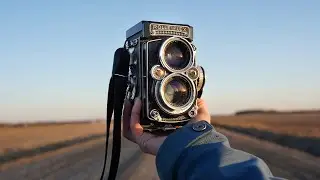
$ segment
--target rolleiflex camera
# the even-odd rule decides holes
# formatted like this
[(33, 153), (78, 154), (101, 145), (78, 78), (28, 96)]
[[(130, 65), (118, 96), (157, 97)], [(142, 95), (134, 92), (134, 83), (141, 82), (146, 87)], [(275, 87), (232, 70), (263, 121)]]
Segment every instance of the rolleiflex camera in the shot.
[(147, 21), (142, 21), (126, 31), (126, 39), (124, 47), (119, 48), (115, 51), (111, 76), (108, 89), (107, 111), (106, 122), (106, 146), (103, 169), (100, 180), (103, 180), (107, 160), (108, 146), (112, 117), (114, 115), (113, 124), (112, 156), (108, 179), (112, 180), (116, 179), (119, 163), (121, 147), (121, 123), (124, 98), (132, 101), (138, 96), (142, 101), (140, 123), (143, 127), (145, 131), (167, 133), (183, 126), (190, 120), (197, 115), (197, 98), (201, 97), (205, 81), (204, 69), (196, 64), (196, 48), (193, 42), (193, 27), (185, 24), (177, 24)]
[(144, 130), (153, 132), (158, 130), (163, 131), (174, 130), (183, 126), (190, 120), (197, 115), (197, 107), (196, 100), (201, 97), (205, 81), (205, 73), (202, 67), (197, 65), (196, 58), (196, 47), (193, 43), (193, 27), (185, 24), (177, 24), (149, 21), (142, 21), (126, 31), (126, 36), (125, 49), (129, 52), (130, 58), (129, 62), (128, 83), (126, 94), (126, 98), (133, 101), (136, 97), (140, 97), (142, 102), (142, 108), (140, 124), (143, 126)]

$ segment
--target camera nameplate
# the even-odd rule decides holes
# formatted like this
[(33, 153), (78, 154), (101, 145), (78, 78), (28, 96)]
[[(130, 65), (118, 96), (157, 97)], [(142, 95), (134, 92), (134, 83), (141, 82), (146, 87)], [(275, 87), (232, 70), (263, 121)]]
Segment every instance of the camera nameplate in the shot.
[(151, 36), (176, 36), (186, 38), (190, 38), (190, 28), (187, 26), (171, 24), (154, 23), (150, 23), (149, 28), (149, 32)]
[(132, 39), (130, 40), (137, 38), (147, 39), (151, 39), (159, 37), (165, 37), (176, 36), (185, 38), (189, 40), (189, 41), (193, 41), (193, 27), (187, 24), (182, 24), (172, 23), (153, 21), (141, 21), (127, 30), (126, 33), (126, 39)]

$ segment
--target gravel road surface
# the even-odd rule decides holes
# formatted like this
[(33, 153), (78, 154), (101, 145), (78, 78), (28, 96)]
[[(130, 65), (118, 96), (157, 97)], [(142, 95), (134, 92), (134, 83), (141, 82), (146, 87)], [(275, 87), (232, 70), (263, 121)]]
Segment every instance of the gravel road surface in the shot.
[[(103, 138), (91, 142), (77, 145), (67, 148), (62, 149), (52, 153), (47, 153), (31, 159), (23, 159), (19, 161), (5, 165), (0, 166), (0, 180), (18, 180), (22, 179), (29, 180), (37, 180), (41, 179), (50, 180), (57, 179), (62, 180), (66, 179), (83, 180), (92, 180), (99, 179), (101, 174), (104, 154), (104, 139)], [(258, 140), (254, 138), (225, 130), (219, 129), (220, 132), (224, 134), (229, 138), (231, 146), (238, 149), (246, 151), (260, 157), (265, 160), (270, 167), (274, 175), (294, 180), (320, 180), (320, 159), (295, 150), (290, 149), (264, 141)], [(142, 154), (136, 145), (124, 140), (122, 146), (122, 151), (118, 176), (118, 180), (138, 180), (142, 179), (147, 180), (154, 180), (158, 179), (155, 166), (155, 158), (150, 155)]]

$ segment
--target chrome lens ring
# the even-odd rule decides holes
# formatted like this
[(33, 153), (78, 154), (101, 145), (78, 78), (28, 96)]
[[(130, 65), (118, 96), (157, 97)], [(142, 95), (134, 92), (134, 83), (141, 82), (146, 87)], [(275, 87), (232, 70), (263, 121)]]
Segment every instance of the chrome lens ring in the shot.
[[(191, 79), (184, 75), (180, 73), (172, 73), (164, 78), (163, 80), (157, 82), (155, 88), (155, 98), (158, 105), (161, 109), (167, 113), (174, 115), (178, 115), (184, 113), (189, 110), (194, 106), (194, 103), (196, 99), (197, 90), (196, 89), (195, 83), (193, 83)], [(187, 83), (189, 93), (188, 97), (185, 102), (180, 106), (175, 106), (166, 100), (166, 94), (165, 89), (167, 85), (174, 78), (179, 78), (182, 80)]]
[[(163, 66), (168, 70), (171, 72), (183, 72), (189, 69), (194, 63), (194, 51), (192, 45), (186, 39), (179, 37), (171, 37), (166, 40), (165, 40), (161, 46), (159, 53), (160, 61), (162, 65)], [(180, 69), (176, 69), (171, 66), (167, 63), (166, 55), (166, 51), (169, 45), (176, 42), (181, 43), (187, 50), (188, 55), (188, 59), (184, 59), (184, 61), (188, 61), (185, 66)]]
[(163, 79), (166, 75), (167, 73), (165, 69), (159, 65), (156, 65), (152, 67), (150, 71), (150, 73), (153, 79), (158, 80), (159, 80)]
[(203, 68), (204, 67), (198, 66), (197, 67), (199, 74), (199, 76), (197, 80), (197, 91), (199, 91), (204, 87), (205, 81), (205, 72)]

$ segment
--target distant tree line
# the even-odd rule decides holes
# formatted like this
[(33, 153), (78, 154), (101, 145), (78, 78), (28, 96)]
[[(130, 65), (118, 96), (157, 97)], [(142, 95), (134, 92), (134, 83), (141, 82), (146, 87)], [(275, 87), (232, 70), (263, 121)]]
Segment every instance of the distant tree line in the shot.
[(316, 113), (320, 113), (320, 110), (302, 110), (288, 111), (284, 111), (270, 110), (256, 109), (252, 109), (250, 110), (243, 110), (235, 112), (234, 114), (238, 116), (238, 115), (242, 115), (257, 114), (307, 114)]

